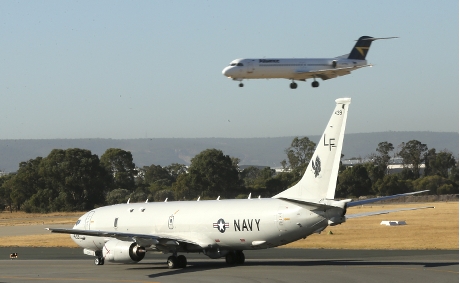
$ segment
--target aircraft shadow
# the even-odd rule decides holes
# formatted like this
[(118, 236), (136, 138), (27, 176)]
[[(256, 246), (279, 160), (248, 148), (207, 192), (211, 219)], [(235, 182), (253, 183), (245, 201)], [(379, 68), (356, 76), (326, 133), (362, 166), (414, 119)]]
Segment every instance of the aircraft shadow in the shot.
[[(283, 267), (294, 266), (298, 267), (333, 266), (399, 266), (416, 266), (422, 268), (437, 268), (458, 265), (458, 262), (423, 262), (415, 261), (417, 262), (407, 261), (381, 261), (349, 260), (301, 260), (279, 261), (249, 261), (244, 264), (244, 266), (270, 266)], [(167, 267), (165, 262), (157, 263), (144, 263), (145, 266), (139, 266), (132, 268), (128, 268), (131, 270), (150, 270), (154, 269), (160, 271), (160, 272), (148, 275), (149, 278), (154, 278), (164, 276), (197, 272), (204, 271), (211, 269), (238, 268), (240, 266), (230, 266), (221, 261), (212, 262), (208, 261), (192, 261), (194, 262), (189, 262), (186, 268), (172, 270)]]

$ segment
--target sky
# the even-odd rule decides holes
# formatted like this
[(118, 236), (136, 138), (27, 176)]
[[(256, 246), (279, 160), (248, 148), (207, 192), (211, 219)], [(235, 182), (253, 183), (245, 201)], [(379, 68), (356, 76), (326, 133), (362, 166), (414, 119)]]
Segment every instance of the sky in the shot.
[[(459, 132), (459, 1), (360, 1), (94, 1), (0, 1), (0, 139), (70, 139), (101, 138), (124, 139), (149, 138), (192, 138), (211, 137), (242, 138), (321, 135), (335, 105), (335, 98), (352, 97), (346, 133), (362, 133), (388, 131), (414, 131)], [(289, 89), (289, 79), (247, 80), (244, 87), (222, 75), (222, 69), (235, 58), (255, 58), (334, 57), (349, 53), (358, 38), (364, 35), (378, 37), (396, 36), (400, 38), (373, 42), (366, 59), (374, 66), (357, 70), (346, 76), (320, 82), (320, 88), (311, 88), (311, 81), (299, 82), (296, 90)]]

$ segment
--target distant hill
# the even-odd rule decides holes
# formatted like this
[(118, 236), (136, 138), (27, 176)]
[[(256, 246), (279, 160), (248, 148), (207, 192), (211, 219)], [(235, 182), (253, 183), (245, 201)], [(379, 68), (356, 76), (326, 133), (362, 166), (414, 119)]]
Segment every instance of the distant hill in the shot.
[[(141, 139), (61, 139), (39, 140), (0, 140), (0, 171), (11, 172), (17, 171), (20, 162), (40, 157), (46, 157), (52, 149), (60, 149), (77, 148), (88, 149), (100, 156), (109, 148), (118, 148), (131, 151), (136, 165), (140, 167), (154, 164), (164, 166), (174, 163), (188, 164), (195, 155), (208, 148), (214, 148), (222, 150), (224, 154), (241, 159), (240, 165), (260, 165), (274, 167), (279, 167), (282, 160), (287, 158), (284, 151), (289, 146), (294, 137), (277, 137), (275, 138), (163, 138)], [(459, 133), (449, 132), (378, 132), (374, 133), (345, 134), (343, 153), (346, 159), (354, 157), (365, 157), (374, 152), (379, 142), (387, 141), (393, 143), (396, 149), (401, 142), (407, 142), (414, 139), (426, 144), (430, 148), (434, 148), (438, 151), (446, 149), (452, 152), (458, 160), (459, 152)], [(313, 142), (318, 142), (321, 136), (308, 136)]]

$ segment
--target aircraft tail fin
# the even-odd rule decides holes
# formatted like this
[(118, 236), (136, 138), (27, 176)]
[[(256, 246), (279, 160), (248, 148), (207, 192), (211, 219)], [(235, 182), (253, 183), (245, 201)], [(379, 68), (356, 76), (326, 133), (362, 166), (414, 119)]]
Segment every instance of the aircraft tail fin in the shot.
[(301, 200), (309, 200), (318, 201), (322, 199), (334, 199), (338, 172), (342, 149), (342, 145), (346, 123), (348, 110), (351, 98), (340, 98), (335, 101), (336, 105), (328, 124), (317, 146), (310, 162), (301, 180), (294, 186), (272, 197), (277, 198)]
[(370, 48), (372, 42), (376, 40), (399, 38), (397, 37), (389, 37), (377, 38), (366, 36), (361, 36), (357, 41), (357, 42), (348, 56), (348, 59), (363, 60), (365, 60), (367, 54)]
[(375, 40), (371, 37), (367, 36), (361, 36), (357, 41), (357, 42), (350, 53), (347, 59), (365, 60), (367, 54), (371, 45), (372, 41)]

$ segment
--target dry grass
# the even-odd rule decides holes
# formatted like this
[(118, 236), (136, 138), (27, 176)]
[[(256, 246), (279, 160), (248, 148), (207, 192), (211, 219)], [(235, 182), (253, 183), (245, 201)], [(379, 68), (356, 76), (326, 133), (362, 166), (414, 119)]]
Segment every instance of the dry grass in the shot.
[[(459, 202), (436, 202), (434, 203), (422, 203), (381, 205), (377, 205), (360, 207), (355, 207), (348, 209), (347, 214), (352, 214), (370, 211), (375, 211), (393, 209), (404, 207), (414, 207), (435, 206), (435, 209), (425, 209), (413, 211), (396, 212), (388, 214), (351, 219), (340, 225), (332, 227), (328, 227), (320, 234), (315, 234), (306, 238), (284, 246), (290, 248), (314, 248), (337, 249), (412, 249), (416, 250), (433, 249), (448, 249), (459, 250)], [(379, 225), (382, 220), (405, 220), (408, 225), (400, 226), (391, 226)], [(328, 234), (331, 230), (333, 234)]]
[(64, 247), (75, 248), (79, 247), (75, 242), (71, 240), (70, 235), (66, 234), (57, 234), (49, 232), (49, 234), (37, 235), (16, 236), (4, 237), (0, 237), (0, 247)]
[[(445, 249), (459, 250), (459, 202), (436, 202), (434, 203), (424, 203), (376, 205), (350, 208), (347, 213), (352, 214), (370, 211), (375, 211), (393, 209), (404, 207), (414, 207), (433, 206), (437, 208), (401, 212), (351, 219), (344, 224), (328, 228), (320, 234), (314, 234), (305, 239), (283, 246), (289, 248), (314, 248), (337, 249)], [(4, 212), (0, 214), (0, 226), (32, 225), (37, 224), (72, 224), (84, 213), (64, 213), (42, 214), (8, 213)], [(4, 237), (0, 237), (0, 247), (14, 246), (29, 247), (77, 247), (68, 234), (51, 234)], [(379, 224), (383, 220), (405, 220), (407, 225), (390, 227)], [(332, 236), (327, 232), (333, 231)]]
[(86, 212), (60, 212), (45, 214), (36, 213), (14, 212), (12, 213), (5, 211), (2, 212), (0, 212), (0, 226), (15, 226), (22, 225), (51, 224), (73, 224), (77, 221), (79, 217)]

